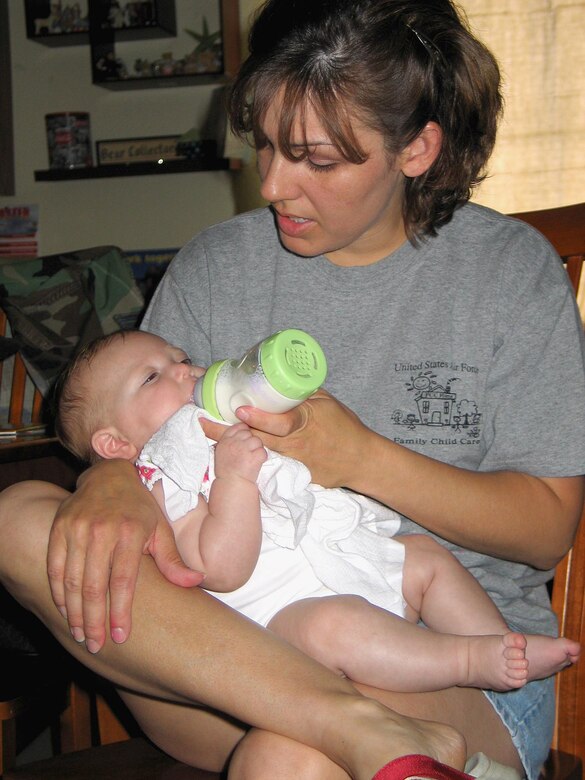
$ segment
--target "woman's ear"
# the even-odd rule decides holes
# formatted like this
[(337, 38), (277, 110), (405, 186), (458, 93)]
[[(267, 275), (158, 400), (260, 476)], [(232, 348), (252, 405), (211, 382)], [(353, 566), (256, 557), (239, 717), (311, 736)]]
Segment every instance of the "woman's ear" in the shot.
[(138, 452), (135, 446), (121, 435), (115, 428), (107, 428), (96, 431), (91, 438), (91, 445), (96, 454), (103, 459), (113, 459), (117, 458), (130, 460), (134, 460), (137, 456)]
[(428, 122), (419, 134), (403, 151), (399, 157), (399, 167), (403, 174), (409, 178), (413, 178), (424, 173), (429, 169), (436, 159), (440, 151), (443, 138), (443, 134), (440, 126), (435, 122)]

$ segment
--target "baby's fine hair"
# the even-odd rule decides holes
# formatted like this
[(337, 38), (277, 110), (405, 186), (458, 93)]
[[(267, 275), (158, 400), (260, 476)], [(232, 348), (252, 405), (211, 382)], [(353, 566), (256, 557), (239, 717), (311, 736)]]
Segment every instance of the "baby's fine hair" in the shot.
[(259, 10), (249, 35), (249, 55), (235, 80), (229, 99), (229, 114), (233, 131), (242, 138), (252, 137), (255, 147), (262, 148), (268, 143), (261, 128), (265, 114), (276, 94), (284, 90), (277, 143), (289, 159), (303, 159), (307, 154), (291, 147), (293, 124), (300, 119), (301, 127), (308, 103), (314, 108), (330, 138), (347, 160), (359, 164), (367, 158), (350, 126), (351, 113), (371, 128), (382, 133), (391, 159), (414, 140), (430, 120), (440, 124), (444, 138), (438, 158), (426, 173), (406, 180), (403, 218), (410, 241), (435, 233), (437, 228), (449, 221), (455, 209), (470, 199), (472, 189), (486, 177), (485, 167), (495, 143), (497, 126), (502, 110), (499, 67), (493, 55), (473, 34), (451, 0), (268, 0)]
[(117, 331), (108, 335), (99, 337), (78, 350), (56, 381), (53, 393), (55, 412), (55, 432), (62, 445), (85, 463), (96, 463), (99, 459), (92, 447), (91, 440), (93, 433), (104, 424), (102, 399), (95, 391), (89, 379), (88, 369), (94, 359), (113, 343), (125, 337), (125, 331)]

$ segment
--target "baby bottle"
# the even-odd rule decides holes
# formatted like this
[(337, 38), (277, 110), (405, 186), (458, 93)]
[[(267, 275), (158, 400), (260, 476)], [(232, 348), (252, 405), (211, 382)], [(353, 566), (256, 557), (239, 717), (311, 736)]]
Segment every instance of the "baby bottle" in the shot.
[(270, 412), (278, 413), (286, 411), (299, 404), (319, 388), (326, 377), (327, 365), (325, 356), (318, 342), (306, 332), (298, 329), (286, 329), (275, 333), (250, 349), (239, 359), (225, 359), (213, 363), (195, 385), (193, 399), (196, 404), (218, 419), (233, 423), (239, 422), (234, 412), (241, 406), (248, 405)]

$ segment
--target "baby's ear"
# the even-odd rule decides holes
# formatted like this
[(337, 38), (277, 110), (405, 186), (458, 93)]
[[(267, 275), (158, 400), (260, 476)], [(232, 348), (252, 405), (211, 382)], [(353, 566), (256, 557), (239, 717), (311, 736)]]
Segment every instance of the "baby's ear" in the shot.
[(107, 428), (96, 431), (92, 436), (91, 443), (93, 449), (100, 458), (107, 459), (113, 459), (117, 458), (131, 460), (136, 459), (138, 453), (136, 447), (119, 433), (115, 428)]

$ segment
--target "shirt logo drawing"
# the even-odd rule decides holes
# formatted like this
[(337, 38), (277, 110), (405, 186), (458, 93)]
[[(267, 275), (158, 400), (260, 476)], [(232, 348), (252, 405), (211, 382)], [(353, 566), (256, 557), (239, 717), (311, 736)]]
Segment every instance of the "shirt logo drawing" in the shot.
[[(443, 363), (442, 366), (452, 369), (450, 373), (445, 372), (444, 377), (439, 377), (431, 367), (425, 370), (422, 364), (415, 366), (404, 364), (396, 364), (395, 369), (402, 372), (406, 369), (411, 369), (408, 380), (403, 384), (410, 396), (407, 408), (395, 409), (392, 415), (392, 423), (412, 431), (420, 427), (449, 429), (455, 432), (465, 434), (465, 438), (479, 439), (481, 432), (481, 414), (475, 401), (461, 395), (465, 391), (461, 389), (462, 377), (453, 375), (454, 369), (459, 371), (467, 369), (473, 373), (477, 372), (465, 364), (456, 366)], [(454, 439), (448, 443), (456, 443)], [(417, 368), (416, 372), (411, 370)]]

